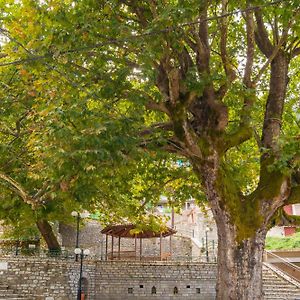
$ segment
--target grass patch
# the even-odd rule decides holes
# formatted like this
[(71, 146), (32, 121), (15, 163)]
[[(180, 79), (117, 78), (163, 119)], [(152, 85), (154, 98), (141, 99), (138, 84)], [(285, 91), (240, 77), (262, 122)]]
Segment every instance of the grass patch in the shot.
[(288, 237), (267, 237), (266, 240), (266, 247), (264, 247), (268, 250), (275, 250), (284, 249), (282, 250), (291, 249), (296, 249), (296, 248), (300, 249), (300, 232), (298, 232), (293, 235)]

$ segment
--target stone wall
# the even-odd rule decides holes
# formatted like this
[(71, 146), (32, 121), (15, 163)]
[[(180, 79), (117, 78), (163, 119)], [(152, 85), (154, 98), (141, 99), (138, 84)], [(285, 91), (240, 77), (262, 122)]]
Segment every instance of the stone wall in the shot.
[[(101, 252), (101, 248), (103, 245), (103, 236), (101, 233), (101, 227), (99, 222), (90, 220), (80, 227), (79, 238), (79, 243), (80, 247), (85, 248), (89, 248), (93, 253), (97, 255)], [(76, 225), (72, 226), (66, 224), (60, 223), (59, 226), (59, 232), (61, 236), (62, 243), (62, 247), (74, 249), (76, 242)]]
[(216, 265), (210, 264), (192, 263), (156, 262), (149, 263), (127, 262), (115, 262), (103, 262), (98, 269), (102, 273), (95, 286), (95, 291), (96, 295), (101, 295), (101, 299), (106, 300), (121, 300), (142, 299), (146, 300), (150, 299), (171, 300), (169, 299), (211, 300), (215, 298)]
[[(114, 261), (100, 261), (84, 260), (83, 276), (87, 284), (85, 288), (89, 293), (85, 300), (123, 300), (154, 299), (169, 300), (173, 299), (210, 300), (215, 299), (216, 264), (212, 264), (181, 262), (136, 262)], [(79, 279), (79, 264), (71, 260), (66, 261), (55, 259), (21, 257), (17, 258), (0, 257), (0, 299), (7, 290), (7, 295), (11, 293), (21, 296), (28, 300), (61, 300), (76, 299), (77, 284)], [(7, 296), (3, 299), (11, 299)]]
[[(30, 258), (6, 259), (0, 258), (0, 281), (7, 291), (7, 297), (12, 291), (19, 296), (27, 297), (25, 299), (30, 299), (43, 300), (47, 297), (52, 297), (55, 299), (61, 299), (63, 300), (72, 299), (71, 285), (69, 284), (68, 263), (54, 260), (38, 260)], [(2, 291), (2, 296), (6, 296), (4, 291)], [(5, 268), (5, 262), (7, 263)]]

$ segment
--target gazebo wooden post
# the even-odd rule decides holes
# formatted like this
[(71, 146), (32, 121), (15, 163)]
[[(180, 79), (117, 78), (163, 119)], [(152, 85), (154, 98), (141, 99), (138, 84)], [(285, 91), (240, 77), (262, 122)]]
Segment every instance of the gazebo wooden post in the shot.
[(121, 238), (119, 235), (118, 242), (118, 260), (120, 260), (120, 254), (121, 242)]
[[(143, 243), (142, 239), (155, 237), (156, 238), (160, 238), (160, 248), (159, 259), (162, 260), (166, 258), (171, 257), (173, 244), (172, 243), (173, 237), (172, 239), (171, 235), (177, 232), (172, 228), (167, 227), (167, 230), (157, 232), (149, 230), (144, 232), (139, 233), (135, 233), (136, 227), (132, 224), (123, 225), (115, 225), (109, 226), (102, 230), (101, 233), (106, 235), (105, 260), (113, 259), (121, 260), (121, 237), (130, 238), (134, 238), (134, 260), (143, 260)], [(170, 253), (163, 253), (163, 237), (167, 237), (170, 236), (169, 243), (169, 247)], [(118, 250), (115, 250), (115, 257), (114, 254), (114, 237), (118, 238)], [(107, 236), (111, 236), (111, 253), (109, 253), (109, 237)], [(138, 245), (138, 237), (140, 240), (140, 245)], [(165, 251), (167, 251), (168, 246), (166, 243), (166, 247)], [(133, 251), (129, 251), (132, 253)], [(132, 257), (131, 255), (128, 257)]]
[(142, 259), (142, 238), (140, 238), (140, 262)]
[[(172, 207), (171, 220), (171, 228), (174, 229), (175, 225), (175, 212), (174, 207)], [(170, 246), (169, 244), (170, 248), (169, 246), (170, 257), (172, 257), (172, 235), (170, 235)]]
[(135, 233), (135, 259), (136, 261), (137, 251), (137, 237)]
[(162, 233), (160, 233), (160, 259), (162, 262)]
[(105, 252), (106, 250), (105, 255), (105, 259), (107, 262), (108, 258), (108, 236), (106, 233), (106, 248)]
[(113, 256), (114, 244), (114, 237), (112, 234), (112, 240), (111, 238), (112, 243), (111, 248), (111, 260), (113, 260)]
[(174, 207), (172, 207), (171, 216), (171, 228), (174, 229), (175, 225), (175, 214)]

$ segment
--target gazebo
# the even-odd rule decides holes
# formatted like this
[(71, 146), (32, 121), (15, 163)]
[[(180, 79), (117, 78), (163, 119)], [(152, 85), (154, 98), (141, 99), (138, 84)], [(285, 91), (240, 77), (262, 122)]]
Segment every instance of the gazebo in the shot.
[[(117, 258), (118, 260), (125, 259), (137, 259), (137, 242), (139, 238), (140, 243), (139, 260), (142, 260), (142, 243), (143, 239), (154, 238), (160, 238), (160, 251), (159, 260), (167, 260), (172, 254), (172, 241), (171, 236), (177, 232), (174, 229), (167, 227), (158, 232), (153, 231), (149, 229), (146, 229), (142, 231), (137, 231), (135, 224), (124, 224), (122, 225), (112, 225), (108, 226), (101, 231), (101, 233), (106, 235), (106, 259), (112, 259)], [(134, 247), (134, 251), (121, 251), (121, 238), (131, 238), (135, 240)], [(169, 252), (162, 252), (162, 239), (169, 236), (170, 237)], [(115, 254), (114, 249), (114, 238), (118, 238), (118, 250)], [(112, 252), (108, 253), (108, 236), (111, 236), (111, 251)], [(114, 255), (117, 254), (117, 256)], [(152, 258), (155, 259), (155, 257)]]

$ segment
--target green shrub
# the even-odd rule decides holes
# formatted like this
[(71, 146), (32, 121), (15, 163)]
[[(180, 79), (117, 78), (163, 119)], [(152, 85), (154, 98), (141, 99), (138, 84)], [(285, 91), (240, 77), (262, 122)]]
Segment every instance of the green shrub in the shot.
[(286, 237), (267, 237), (266, 242), (266, 247), (264, 247), (268, 250), (285, 249), (300, 249), (300, 232), (298, 232), (294, 234), (294, 235)]

